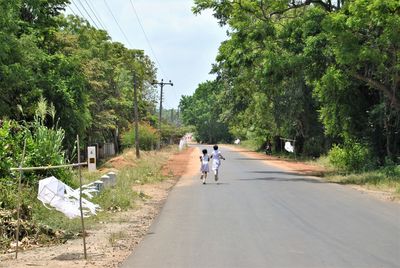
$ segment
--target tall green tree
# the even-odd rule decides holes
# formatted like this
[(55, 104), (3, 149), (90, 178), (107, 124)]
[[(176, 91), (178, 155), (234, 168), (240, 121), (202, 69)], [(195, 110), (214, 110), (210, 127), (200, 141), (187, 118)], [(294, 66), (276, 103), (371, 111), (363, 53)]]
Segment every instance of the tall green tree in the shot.
[(194, 96), (183, 96), (180, 102), (180, 106), (183, 120), (185, 124), (194, 126), (196, 131), (196, 140), (207, 143), (215, 143), (224, 141), (226, 142), (232, 139), (228, 131), (227, 125), (219, 121), (219, 116), (222, 112), (222, 110), (217, 103), (218, 95), (221, 89), (218, 83), (211, 81), (207, 81), (207, 82), (200, 84), (193, 95)]
[(221, 84), (222, 89), (218, 103), (223, 109), (220, 119), (229, 125), (230, 132), (248, 139), (269, 139), (274, 136), (288, 136), (304, 142), (300, 142), (297, 150), (309, 154), (317, 155), (326, 151), (331, 143), (348, 143), (354, 141), (369, 147), (383, 161), (387, 157), (395, 159), (399, 152), (399, 140), (396, 134), (399, 127), (399, 115), (398, 111), (399, 95), (399, 5), (398, 1), (355, 0), (347, 1), (331, 1), (327, 0), (299, 1), (275, 0), (271, 1), (253, 0), (230, 1), (196, 0), (192, 11), (196, 14), (206, 9), (211, 9), (220, 24), (229, 26), (228, 39), (222, 43), (212, 71), (218, 75), (217, 82)]

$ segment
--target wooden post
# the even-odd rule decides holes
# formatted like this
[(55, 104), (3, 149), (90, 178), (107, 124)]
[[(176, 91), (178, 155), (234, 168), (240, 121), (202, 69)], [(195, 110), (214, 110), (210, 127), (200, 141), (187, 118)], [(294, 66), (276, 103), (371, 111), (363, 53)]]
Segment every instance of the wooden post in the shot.
[(19, 169), (20, 173), (18, 185), (18, 195), (17, 218), (17, 225), (15, 239), (16, 237), (16, 246), (15, 259), (19, 258), (18, 257), (19, 236), (20, 218), (21, 197), (22, 178), (23, 174), (22, 168), (24, 160), (26, 147), (26, 139), (24, 140), (24, 144), (23, 151), (21, 161), (19, 166), (20, 170)]
[(81, 217), (82, 231), (83, 243), (84, 251), (84, 255), (85, 261), (87, 258), (86, 244), (85, 235), (86, 235), (85, 230), (83, 214), (82, 203), (82, 179), (81, 170), (80, 148), (79, 135), (77, 135), (77, 143), (78, 161), (79, 180), (80, 182), (80, 194), (79, 198), (80, 210)]
[(140, 158), (139, 141), (139, 130), (138, 121), (139, 123), (138, 109), (137, 88), (136, 76), (135, 74), (133, 78), (134, 80), (134, 109), (135, 127), (135, 144), (136, 158)]

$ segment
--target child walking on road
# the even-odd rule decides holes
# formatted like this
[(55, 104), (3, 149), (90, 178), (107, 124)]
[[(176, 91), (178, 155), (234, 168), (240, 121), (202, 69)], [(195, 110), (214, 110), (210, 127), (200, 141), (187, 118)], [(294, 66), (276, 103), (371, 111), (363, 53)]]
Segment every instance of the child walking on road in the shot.
[(201, 167), (200, 170), (202, 173), (201, 177), (200, 178), (203, 182), (203, 184), (206, 184), (206, 181), (207, 175), (209, 171), (209, 162), (210, 158), (208, 154), (206, 149), (203, 149), (202, 151), (203, 155), (200, 156)]
[(214, 145), (213, 147), (214, 151), (212, 152), (211, 157), (213, 160), (212, 167), (212, 171), (213, 169), (215, 181), (218, 181), (218, 170), (221, 164), (221, 159), (225, 160), (221, 153), (218, 149), (218, 145)]

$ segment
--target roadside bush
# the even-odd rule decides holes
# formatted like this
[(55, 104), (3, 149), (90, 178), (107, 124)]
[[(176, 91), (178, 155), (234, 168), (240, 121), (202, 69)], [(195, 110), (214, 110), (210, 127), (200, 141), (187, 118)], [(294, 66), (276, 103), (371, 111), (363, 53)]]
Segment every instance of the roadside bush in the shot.
[[(65, 155), (62, 144), (65, 137), (65, 133), (63, 129), (57, 127), (54, 123), (55, 110), (53, 106), (48, 107), (45, 100), (41, 99), (38, 104), (38, 108), (33, 122), (24, 122), (20, 123), (15, 121), (7, 120), (2, 121), (0, 125), (0, 189), (2, 193), (0, 196), (0, 201), (1, 207), (14, 207), (16, 201), (9, 192), (15, 192), (19, 172), (11, 172), (9, 168), (18, 167), (21, 161), (24, 142), (26, 142), (26, 147), (23, 167), (61, 165), (66, 163)], [(52, 169), (54, 170), (36, 171), (24, 171), (22, 181), (26, 186), (36, 190), (38, 180), (50, 176), (54, 176), (71, 186), (75, 187), (72, 180), (73, 172), (69, 169)], [(45, 120), (49, 114), (53, 120), (53, 127), (46, 127)]]
[(245, 140), (241, 141), (241, 145), (246, 148), (255, 151), (259, 151), (263, 149), (262, 146), (264, 142), (263, 140), (259, 139), (248, 139), (250, 140)]
[(312, 137), (310, 138), (305, 140), (303, 150), (304, 155), (309, 156), (318, 157), (323, 154), (326, 153), (324, 143), (324, 139), (321, 137)]
[(380, 172), (382, 172), (385, 176), (393, 178), (397, 178), (399, 181), (400, 183), (400, 165), (398, 165), (389, 158), (387, 158), (384, 166), (380, 168)]
[[(48, 106), (47, 101), (43, 98), (41, 98), (38, 103), (33, 122), (24, 123), (24, 140), (26, 140), (26, 149), (24, 165), (33, 167), (36, 166), (63, 165), (67, 163), (64, 149), (63, 148), (63, 142), (65, 138), (65, 131), (61, 128), (59, 128), (55, 122), (55, 109), (53, 105)], [(26, 172), (25, 179), (25, 183), (32, 183), (35, 185), (38, 180), (45, 177), (54, 176), (65, 183), (74, 187), (72, 177), (73, 175), (71, 169), (54, 169), (31, 172)], [(50, 117), (52, 120), (51, 127), (46, 127), (46, 119)]]
[[(158, 131), (148, 124), (142, 121), (139, 125), (139, 146), (141, 150), (148, 150), (146, 151), (153, 149), (157, 143), (159, 138), (159, 134), (156, 132)], [(128, 147), (136, 146), (135, 145), (135, 131), (133, 127), (126, 132), (122, 134), (122, 142), (123, 146)]]
[[(65, 137), (65, 133), (63, 129), (55, 127), (49, 128), (44, 125), (37, 119), (30, 124), (30, 131), (27, 131), (25, 136), (26, 142), (26, 156), (24, 166), (36, 166), (59, 165), (63, 165), (67, 163), (62, 144)], [(40, 179), (50, 176), (54, 176), (68, 185), (72, 186), (72, 177), (73, 175), (71, 169), (55, 169), (31, 172), (26, 172), (26, 176), (29, 180), (28, 183), (35, 183)]]
[(370, 170), (375, 167), (375, 162), (373, 159), (372, 154), (370, 150), (367, 145), (358, 142), (352, 141), (347, 141), (343, 146), (334, 145), (328, 153), (328, 157), (330, 164), (341, 171), (352, 172), (357, 172)]
[(17, 167), (21, 159), (21, 143), (23, 139), (23, 135), (21, 126), (17, 123), (13, 121), (5, 120), (0, 122), (0, 180), (5, 179), (10, 177), (10, 173), (9, 169), (13, 167)]

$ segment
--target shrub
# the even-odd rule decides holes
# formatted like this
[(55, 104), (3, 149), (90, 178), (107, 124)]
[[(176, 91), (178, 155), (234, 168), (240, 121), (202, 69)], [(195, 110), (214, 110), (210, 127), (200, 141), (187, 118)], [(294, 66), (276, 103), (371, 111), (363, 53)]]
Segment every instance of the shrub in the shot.
[(0, 180), (3, 179), (3, 180), (10, 177), (10, 173), (9, 169), (13, 167), (17, 167), (21, 160), (20, 152), (21, 154), (21, 144), (23, 139), (22, 135), (21, 126), (17, 123), (13, 121), (5, 120), (0, 122)]
[(343, 146), (334, 145), (329, 152), (328, 155), (329, 162), (336, 168), (342, 171), (355, 172), (365, 171), (371, 169), (375, 166), (373, 158), (370, 150), (367, 145), (351, 140), (346, 142)]
[(323, 154), (326, 153), (324, 143), (324, 139), (321, 137), (312, 137), (310, 138), (305, 140), (303, 148), (303, 153), (308, 156), (318, 157)]
[[(0, 125), (0, 191), (5, 194), (0, 195), (0, 205), (3, 207), (13, 207), (16, 199), (7, 193), (15, 191), (17, 182), (18, 172), (10, 172), (10, 168), (14, 167), (18, 167), (21, 161), (24, 142), (26, 142), (26, 147), (23, 167), (58, 165), (66, 164), (65, 154), (62, 145), (65, 135), (64, 130), (54, 125), (54, 117), (55, 113), (52, 105), (49, 110), (46, 101), (42, 98), (39, 102), (35, 117), (33, 122), (19, 122), (7, 120), (2, 121)], [(31, 187), (36, 190), (38, 180), (50, 176), (54, 176), (61, 180), (72, 187), (77, 186), (72, 183), (72, 171), (69, 169), (54, 169), (50, 170), (25, 172), (23, 174), (23, 183)], [(53, 127), (50, 128), (45, 125), (45, 118), (49, 113), (53, 119)]]
[[(154, 148), (154, 147), (157, 143), (159, 139), (159, 134), (156, 132), (158, 131), (148, 124), (142, 121), (139, 125), (139, 145), (140, 149), (145, 150), (150, 150)], [(123, 146), (127, 147), (131, 147), (135, 145), (135, 131), (133, 127), (132, 129), (130, 129), (122, 135), (122, 142)]]

